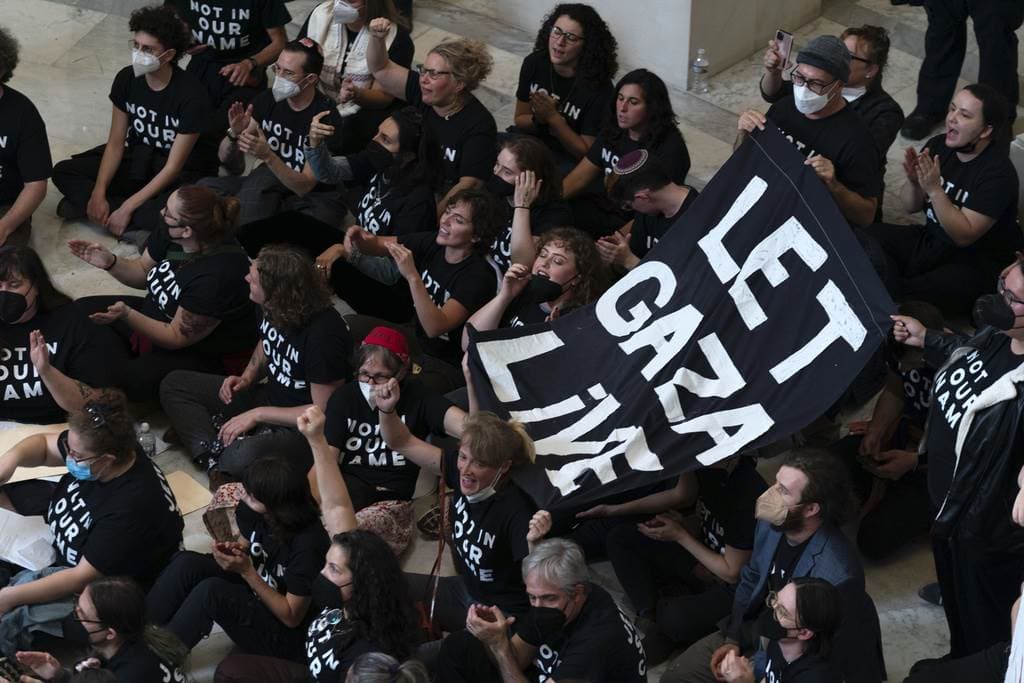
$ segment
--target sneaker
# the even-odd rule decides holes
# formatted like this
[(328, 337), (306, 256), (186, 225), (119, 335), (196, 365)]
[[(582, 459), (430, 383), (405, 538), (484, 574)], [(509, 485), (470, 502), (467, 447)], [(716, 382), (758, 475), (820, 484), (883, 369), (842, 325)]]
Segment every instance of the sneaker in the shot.
[(83, 210), (76, 207), (65, 198), (61, 198), (56, 209), (56, 214), (61, 218), (65, 220), (76, 220), (86, 216), (86, 212)]
[(943, 602), (940, 588), (938, 583), (930, 583), (921, 587), (918, 592), (919, 597), (929, 603), (938, 606), (942, 606)]
[(906, 118), (903, 126), (900, 132), (903, 137), (912, 140), (920, 140), (928, 136), (937, 125), (944, 120), (943, 114), (926, 114), (915, 110)]

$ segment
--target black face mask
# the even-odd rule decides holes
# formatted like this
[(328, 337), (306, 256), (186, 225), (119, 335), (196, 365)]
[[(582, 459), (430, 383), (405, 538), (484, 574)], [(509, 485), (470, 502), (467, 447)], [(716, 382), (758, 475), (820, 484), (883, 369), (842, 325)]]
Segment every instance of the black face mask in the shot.
[(336, 609), (344, 608), (344, 601), (341, 594), (341, 587), (334, 584), (322, 574), (318, 574), (313, 581), (311, 588), (311, 599), (313, 603), (321, 608)]
[(774, 610), (766, 607), (759, 616), (756, 622), (756, 632), (761, 636), (773, 641), (778, 641), (787, 637), (789, 630), (782, 626), (775, 618)]
[(560, 296), (564, 291), (562, 286), (552, 281), (547, 277), (542, 275), (533, 275), (520, 295), (523, 302), (538, 304), (552, 301)]
[(504, 180), (496, 175), (492, 175), (485, 183), (485, 189), (492, 194), (498, 197), (503, 198), (509, 197), (513, 195), (515, 190), (515, 185)]
[(527, 631), (533, 638), (527, 642), (538, 645), (551, 643), (561, 635), (564, 629), (566, 617), (562, 610), (546, 607), (530, 607), (526, 620), (528, 624), (524, 625)]
[(368, 144), (365, 150), (367, 160), (374, 170), (378, 172), (384, 171), (394, 165), (395, 160), (395, 156), (381, 144), (375, 140), (371, 140)]
[(0, 324), (13, 324), (23, 316), (28, 307), (27, 299), (24, 295), (17, 292), (9, 291), (0, 291)]
[(989, 294), (980, 297), (976, 300), (973, 309), (973, 319), (978, 328), (989, 326), (1005, 331), (1013, 328), (1016, 318), (1011, 306), (1001, 294)]

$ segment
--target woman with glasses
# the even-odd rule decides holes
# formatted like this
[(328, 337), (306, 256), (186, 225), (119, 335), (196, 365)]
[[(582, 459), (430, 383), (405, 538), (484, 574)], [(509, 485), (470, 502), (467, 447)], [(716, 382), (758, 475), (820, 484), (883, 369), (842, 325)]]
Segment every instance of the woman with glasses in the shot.
[(491, 174), (497, 130), (493, 116), (471, 92), (492, 72), (493, 60), (483, 42), (469, 39), (447, 40), (431, 49), (418, 73), (389, 60), (385, 42), (391, 31), (391, 22), (382, 16), (370, 22), (370, 36), (366, 56), (367, 64), (374, 77), (385, 92), (421, 109), (426, 125), (431, 128), (440, 147), (443, 166), (443, 196), (436, 206), (439, 216), (456, 192), (482, 185)]
[(69, 220), (86, 218), (118, 237), (128, 230), (152, 231), (159, 223), (159, 209), (167, 194), (181, 184), (192, 182), (208, 172), (197, 164), (197, 156), (193, 152), (200, 133), (207, 128), (211, 113), (208, 94), (198, 79), (178, 67), (177, 62), (193, 41), (189, 30), (171, 6), (143, 7), (133, 12), (130, 19), (132, 65), (122, 69), (115, 77), (109, 97), (113, 105), (111, 125), (106, 143), (61, 162), (54, 167), (53, 183), (64, 196), (56, 210), (60, 217)]
[(298, 681), (313, 681), (317, 683), (340, 683), (349, 680), (348, 673), (355, 660), (367, 652), (381, 652), (402, 661), (410, 657), (418, 640), (417, 621), (409, 589), (393, 549), (379, 535), (357, 526), (356, 514), (338, 466), (337, 455), (324, 438), (324, 414), (313, 405), (298, 419), (298, 427), (312, 448), (324, 527), (332, 540), (324, 558), (320, 557), (322, 569), (312, 582), (310, 610), (311, 618), (305, 631), (305, 664), (263, 655), (231, 654), (220, 663), (213, 679), (218, 683), (243, 683), (256, 680), (272, 683), (294, 683)]
[(362, 150), (374, 135), (380, 123), (399, 106), (394, 96), (384, 91), (369, 69), (366, 55), (370, 38), (369, 23), (380, 16), (392, 22), (385, 41), (388, 58), (394, 63), (407, 68), (412, 64), (414, 46), (410, 36), (408, 20), (400, 14), (392, 0), (327, 0), (313, 8), (299, 32), (299, 37), (311, 37), (324, 48), (324, 62), (320, 77), (321, 88), (326, 95), (338, 103), (337, 109), (342, 121), (338, 137), (338, 153), (351, 154)]
[[(91, 582), (77, 597), (71, 619), (79, 625), (76, 639), (88, 645), (87, 657), (76, 664), (73, 671), (82, 671), (94, 667), (111, 673), (115, 680), (123, 683), (147, 681), (173, 683), (183, 683), (187, 680), (184, 670), (188, 649), (173, 635), (165, 630), (147, 623), (145, 612), (145, 595), (136, 582), (122, 577), (104, 577)], [(35, 651), (20, 651), (15, 655), (18, 663), (41, 681), (78, 680), (69, 669), (65, 669), (52, 654)]]
[(329, 291), (306, 254), (294, 248), (281, 246), (263, 247), (246, 276), (251, 301), (261, 307), (260, 338), (243, 372), (228, 376), (185, 370), (171, 372), (160, 386), (161, 403), (173, 426), (198, 466), (210, 468), (211, 486), (222, 481), (241, 479), (246, 468), (264, 447), (259, 442), (274, 434), (276, 444), (285, 451), (292, 442), (304, 447), (304, 440), (295, 430), (295, 421), (310, 404), (325, 409), (334, 390), (352, 376), (348, 361), (352, 348), (347, 326), (331, 303)]
[(558, 4), (544, 20), (535, 40), (534, 51), (523, 60), (516, 93), (515, 125), (518, 130), (536, 135), (548, 146), (554, 156), (559, 171), (564, 174), (586, 155), (601, 129), (607, 104), (612, 98), (611, 79), (617, 71), (617, 43), (605, 22), (591, 6), (579, 3)]
[(732, 652), (726, 656), (715, 673), (716, 678), (727, 683), (839, 683), (843, 678), (829, 660), (832, 650), (832, 641), (840, 622), (841, 608), (839, 591), (823, 578), (802, 577), (791, 580), (777, 592), (770, 591), (766, 599), (766, 606), (757, 623), (762, 647), (751, 660)]
[(300, 463), (266, 445), (244, 472), (242, 497), (234, 510), (239, 536), (235, 540), (214, 539), (211, 555), (181, 550), (170, 561), (147, 596), (147, 617), (152, 623), (164, 626), (190, 649), (210, 633), (214, 623), (220, 626), (240, 651), (299, 661), (303, 656), (304, 628), (311, 620), (310, 608), (312, 589), (330, 543), (319, 518), (319, 511), (306, 478), (308, 463)]
[(583, 227), (596, 237), (607, 235), (629, 222), (633, 215), (608, 199), (602, 180), (610, 175), (620, 158), (631, 152), (644, 149), (659, 160), (669, 174), (672, 182), (683, 186), (689, 171), (691, 162), (686, 144), (678, 128), (678, 121), (665, 84), (659, 76), (645, 69), (636, 69), (625, 74), (615, 85), (615, 97), (607, 108), (601, 131), (587, 153), (563, 180), (563, 195), (570, 200), (577, 226)]
[(105, 576), (128, 576), (147, 588), (181, 545), (184, 525), (173, 494), (160, 469), (141, 452), (123, 394), (109, 391), (68, 416), (69, 429), (59, 433), (38, 434), (22, 440), (0, 457), (0, 483), (6, 483), (18, 467), (66, 466), (68, 470), (51, 489), (48, 499), (7, 500), (20, 515), (42, 515), (52, 531), (56, 562), (41, 571), (24, 570), (14, 575), (8, 585), (0, 590), (0, 635), (0, 649), (29, 646), (33, 624), (60, 632), (60, 621), (73, 611), (73, 595), (83, 591), (90, 582)]
[(245, 277), (249, 270), (249, 259), (234, 237), (239, 207), (237, 199), (218, 197), (212, 189), (186, 185), (169, 195), (158, 228), (150, 235), (139, 258), (120, 258), (98, 243), (81, 240), (69, 241), (70, 252), (85, 262), (108, 273), (126, 287), (146, 290), (145, 296), (92, 296), (75, 301), (97, 325), (110, 325), (132, 357), (113, 368), (117, 385), (133, 399), (155, 398), (162, 378), (175, 369), (223, 373), (225, 368), (241, 364), (250, 356), (257, 337), (257, 308), (250, 299)]
[(429, 434), (459, 436), (465, 413), (445, 398), (428, 390), (411, 372), (408, 344), (400, 331), (387, 327), (376, 327), (370, 331), (356, 352), (357, 382), (338, 388), (327, 404), (325, 433), (326, 439), (343, 476), (361, 527), (376, 531), (400, 555), (411, 539), (412, 503), (420, 467), (389, 447), (383, 442), (375, 399), (377, 389), (393, 379), (402, 387), (402, 399), (397, 407), (398, 414), (413, 435), (425, 439)]

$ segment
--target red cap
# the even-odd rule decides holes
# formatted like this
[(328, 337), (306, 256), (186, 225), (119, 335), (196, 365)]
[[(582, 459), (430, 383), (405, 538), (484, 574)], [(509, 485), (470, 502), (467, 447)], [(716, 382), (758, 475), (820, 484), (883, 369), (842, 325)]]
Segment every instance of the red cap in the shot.
[(387, 349), (397, 355), (404, 361), (408, 361), (409, 357), (408, 343), (404, 335), (399, 331), (389, 327), (383, 326), (377, 326), (370, 331), (361, 343), (364, 345), (376, 345)]

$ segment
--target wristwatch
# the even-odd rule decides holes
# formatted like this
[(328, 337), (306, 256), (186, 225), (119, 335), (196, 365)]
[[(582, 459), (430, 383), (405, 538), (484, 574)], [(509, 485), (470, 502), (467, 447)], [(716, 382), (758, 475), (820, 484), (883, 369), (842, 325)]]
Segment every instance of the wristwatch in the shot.
[(227, 136), (232, 143), (237, 143), (239, 136), (235, 135), (230, 125), (226, 132)]

